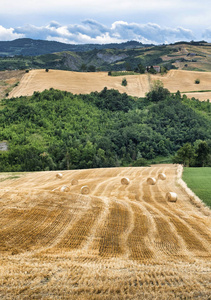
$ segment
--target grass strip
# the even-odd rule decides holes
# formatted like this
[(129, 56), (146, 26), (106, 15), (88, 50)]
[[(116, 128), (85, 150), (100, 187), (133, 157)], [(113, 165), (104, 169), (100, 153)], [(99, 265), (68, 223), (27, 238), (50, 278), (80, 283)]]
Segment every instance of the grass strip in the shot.
[(211, 208), (211, 167), (205, 167), (203, 168), (184, 168), (183, 177), (183, 179), (186, 183), (189, 188), (205, 203)]

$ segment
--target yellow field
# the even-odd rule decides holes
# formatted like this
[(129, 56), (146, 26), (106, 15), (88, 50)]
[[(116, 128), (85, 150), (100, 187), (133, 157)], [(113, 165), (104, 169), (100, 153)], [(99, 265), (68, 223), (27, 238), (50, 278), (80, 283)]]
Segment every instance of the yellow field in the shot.
[[(183, 92), (203, 90), (210, 90), (211, 72), (198, 72), (178, 70), (172, 70), (167, 73), (167, 75), (148, 75), (150, 74), (120, 76), (116, 77), (108, 76), (107, 72), (85, 73), (65, 71), (51, 70), (49, 72), (45, 72), (45, 70), (32, 70), (24, 75), (19, 85), (13, 89), (9, 96), (12, 97), (16, 97), (28, 95), (32, 95), (34, 91), (42, 91), (46, 89), (52, 88), (69, 91), (75, 94), (85, 94), (94, 91), (100, 91), (105, 87), (119, 90), (121, 93), (126, 92), (128, 95), (140, 97), (144, 97), (146, 93), (150, 90), (150, 86), (154, 80), (160, 80), (164, 83), (164, 87), (168, 88), (172, 92), (179, 90)], [(201, 93), (193, 93), (187, 95), (190, 97), (196, 97), (202, 100), (211, 99), (211, 92), (205, 92)], [(128, 84), (125, 88), (121, 84), (123, 77), (127, 79)], [(195, 84), (195, 79), (200, 79), (200, 84)]]
[[(0, 299), (6, 299), (194, 299), (210, 299), (211, 257), (211, 211), (189, 195), (177, 183), (179, 167), (174, 165), (157, 165), (152, 167), (120, 168), (62, 171), (63, 178), (56, 178), (57, 171), (14, 174), (0, 174)], [(156, 178), (161, 171), (166, 174), (166, 180), (157, 180), (156, 185), (147, 185), (148, 176)], [(166, 192), (177, 192), (178, 198), (176, 203), (166, 201)], [(91, 189), (89, 195), (82, 195), (80, 191), (85, 184)], [(130, 181), (130, 185), (122, 185), (120, 180), (126, 176)], [(65, 185), (69, 186), (70, 192), (61, 192), (60, 188)], [(72, 178), (78, 180), (78, 185), (71, 185)]]

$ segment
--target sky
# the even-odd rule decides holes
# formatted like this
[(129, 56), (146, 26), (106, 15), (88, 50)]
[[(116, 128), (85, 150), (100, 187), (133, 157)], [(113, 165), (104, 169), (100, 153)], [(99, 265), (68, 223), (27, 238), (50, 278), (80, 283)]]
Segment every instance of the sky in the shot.
[(179, 41), (204, 40), (211, 43), (211, 0), (100, 0), (1, 0), (0, 5), (0, 40), (3, 41), (13, 40), (19, 38), (27, 38), (47, 40), (51, 40), (73, 44), (96, 43), (100, 44), (113, 43), (119, 43), (134, 40), (144, 43), (163, 44), (173, 43)]

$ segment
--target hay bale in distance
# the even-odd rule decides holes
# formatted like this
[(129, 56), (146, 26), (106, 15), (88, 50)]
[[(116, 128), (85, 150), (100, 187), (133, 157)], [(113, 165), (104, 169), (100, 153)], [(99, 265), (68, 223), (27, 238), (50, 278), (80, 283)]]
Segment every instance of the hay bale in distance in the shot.
[(170, 202), (176, 202), (177, 200), (177, 194), (173, 192), (168, 192), (166, 195), (166, 200)]
[(71, 189), (67, 186), (62, 186), (60, 190), (62, 191), (60, 192), (69, 192), (70, 190)]
[(56, 176), (57, 178), (61, 179), (63, 176), (63, 174), (61, 173), (57, 173)]
[(121, 184), (124, 185), (129, 185), (130, 181), (128, 178), (125, 177), (121, 179)]
[(147, 180), (147, 184), (150, 185), (155, 185), (156, 183), (156, 179), (152, 177), (149, 177)]
[(86, 185), (84, 186), (82, 186), (81, 190), (81, 194), (87, 195), (88, 193), (89, 195), (90, 190), (88, 186)]
[(78, 180), (76, 179), (72, 179), (71, 181), (71, 185), (78, 185)]
[(162, 180), (166, 180), (166, 175), (163, 173), (159, 173), (158, 175), (158, 179)]

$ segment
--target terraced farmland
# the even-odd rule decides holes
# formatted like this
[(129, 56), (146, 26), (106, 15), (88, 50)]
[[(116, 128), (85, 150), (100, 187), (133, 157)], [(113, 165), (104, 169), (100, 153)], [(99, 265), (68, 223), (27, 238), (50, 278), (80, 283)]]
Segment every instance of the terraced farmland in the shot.
[[(0, 174), (0, 251), (1, 255), (0, 274), (0, 299), (148, 299), (173, 299), (209, 299), (211, 283), (211, 214), (209, 209), (189, 195), (180, 187), (177, 181), (181, 167), (173, 165), (157, 165), (151, 167), (94, 169), (86, 170), (63, 171), (61, 179), (56, 177), (57, 172), (21, 173), (13, 177), (9, 174)], [(166, 202), (166, 194), (169, 190), (177, 193), (178, 198), (177, 202)], [(81, 194), (81, 189), (85, 184), (91, 189), (88, 195)], [(157, 181), (155, 185), (147, 185), (147, 177), (155, 177)], [(166, 180), (158, 180), (158, 175), (161, 171), (166, 174)], [(124, 176), (129, 179), (129, 185), (122, 185), (121, 180)], [(69, 186), (69, 192), (61, 192), (61, 187)], [(71, 185), (73, 179), (77, 180), (79, 184)]]

